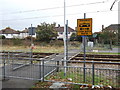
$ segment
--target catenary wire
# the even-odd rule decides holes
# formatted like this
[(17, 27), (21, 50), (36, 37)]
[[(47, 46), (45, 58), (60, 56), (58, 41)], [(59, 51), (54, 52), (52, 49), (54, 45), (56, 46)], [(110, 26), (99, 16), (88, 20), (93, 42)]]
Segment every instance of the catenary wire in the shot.
[[(62, 13), (61, 15), (57, 15), (49, 16), (44, 16), (32, 17), (27, 18), (15, 19), (2, 20), (0, 20), (0, 21), (4, 22), (2, 21), (13, 21), (22, 20), (35, 19), (41, 18), (41, 19), (45, 18), (49, 18), (52, 17), (50, 18), (55, 17), (60, 17), (64, 15)], [(120, 12), (119, 10), (111, 10), (113, 11), (107, 10), (103, 10), (105, 11), (99, 11), (87, 12), (85, 13), (103, 13), (116, 11)], [(84, 14), (82, 13), (73, 13), (69, 14), (66, 15), (73, 15)]]
[[(4, 13), (4, 14), (20, 14), (21, 13), (37, 12), (37, 11), (43, 11), (43, 10), (52, 10), (53, 9), (65, 8), (62, 6), (62, 7), (50, 7), (50, 8), (36, 9), (36, 10), (26, 10), (26, 11), (8, 12), (8, 13)], [(105, 3), (106, 1), (101, 1), (101, 2), (87, 3), (87, 4), (77, 4), (77, 5), (69, 5), (69, 6), (66, 6), (68, 9), (69, 7), (77, 7), (77, 6), (81, 6), (81, 5), (94, 5), (95, 4)], [(0, 14), (0, 15), (3, 15), (3, 14)], [(108, 1), (108, 0), (107, 0)]]

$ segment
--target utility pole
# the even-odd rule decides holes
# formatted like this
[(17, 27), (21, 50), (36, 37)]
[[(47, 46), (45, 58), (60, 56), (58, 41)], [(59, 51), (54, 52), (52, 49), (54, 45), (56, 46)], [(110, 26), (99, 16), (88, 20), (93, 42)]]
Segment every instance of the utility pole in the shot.
[(65, 0), (64, 1), (64, 76), (66, 76), (66, 62), (67, 58), (66, 55), (67, 57), (66, 52), (66, 47), (67, 49), (66, 45), (67, 47), (66, 42), (66, 4)]

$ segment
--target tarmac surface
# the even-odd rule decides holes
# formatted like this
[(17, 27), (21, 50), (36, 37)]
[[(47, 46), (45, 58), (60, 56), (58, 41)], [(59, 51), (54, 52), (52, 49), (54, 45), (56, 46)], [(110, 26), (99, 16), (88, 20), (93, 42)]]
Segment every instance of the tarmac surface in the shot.
[(2, 86), (3, 90), (5, 89), (3, 88), (12, 88), (14, 89), (19, 88), (17, 89), (21, 88), (26, 89), (26, 90), (30, 88), (34, 85), (35, 81), (36, 82), (38, 81), (30, 80), (25, 80), (21, 79), (9, 78), (11, 79), (7, 79), (2, 82)]

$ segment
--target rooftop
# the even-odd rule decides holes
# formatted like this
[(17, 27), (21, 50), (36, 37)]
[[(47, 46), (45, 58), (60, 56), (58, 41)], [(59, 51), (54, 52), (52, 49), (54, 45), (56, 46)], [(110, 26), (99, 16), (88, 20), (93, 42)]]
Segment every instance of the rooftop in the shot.
[(104, 29), (111, 30), (116, 30), (120, 29), (120, 24), (112, 24), (107, 27)]
[(11, 27), (7, 27), (7, 28), (0, 30), (0, 34), (20, 34), (20, 32), (10, 28)]

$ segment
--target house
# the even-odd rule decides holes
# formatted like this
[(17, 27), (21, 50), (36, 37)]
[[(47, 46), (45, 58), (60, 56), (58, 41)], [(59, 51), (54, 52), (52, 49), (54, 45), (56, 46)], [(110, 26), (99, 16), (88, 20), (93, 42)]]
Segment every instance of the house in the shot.
[[(23, 39), (29, 36), (32, 36), (30, 35), (29, 34), (29, 29), (26, 28), (20, 32), (20, 38)], [(32, 37), (36, 38), (36, 32), (34, 36), (33, 34)]]
[[(6, 28), (0, 31), (0, 35), (3, 35), (7, 38), (18, 38), (23, 39), (29, 36), (31, 36), (30, 34), (28, 33), (30, 33), (28, 28), (25, 28), (25, 29), (21, 31), (17, 31), (12, 29), (9, 27)], [(64, 37), (64, 27), (57, 26), (59, 27), (55, 27), (55, 31), (56, 30), (58, 35), (57, 38), (58, 39), (63, 39)], [(76, 31), (70, 27), (68, 27), (68, 39), (70, 39), (70, 36), (73, 34), (71, 33), (76, 33)], [(36, 31), (33, 36), (32, 34), (32, 38), (33, 37), (36, 38)]]
[[(7, 28), (0, 30), (0, 35), (4, 35), (6, 39), (7, 37), (8, 39), (12, 38), (16, 38), (23, 39), (29, 36), (30, 36), (28, 31), (29, 31), (26, 27), (25, 29), (21, 31), (17, 31), (9, 27), (5, 27)], [(36, 38), (36, 32), (34, 36), (33, 34), (32, 37)]]
[(106, 30), (110, 32), (113, 32), (114, 34), (118, 33), (118, 30), (120, 30), (120, 24), (113, 24), (109, 25), (109, 26), (104, 28), (103, 26), (102, 32), (106, 31)]
[(20, 32), (13, 29), (9, 27), (8, 27), (4, 29), (3, 28), (0, 32), (0, 35), (4, 35), (6, 39), (7, 38), (18, 38), (20, 36)]
[(29, 36), (28, 29), (26, 27), (24, 30), (20, 32), (20, 38), (23, 39)]
[[(64, 27), (63, 27), (57, 26), (59, 27), (55, 27), (55, 31), (56, 30), (58, 34), (57, 39), (63, 39), (64, 37)], [(76, 33), (76, 31), (70, 27), (68, 27), (68, 39), (70, 39), (70, 36), (73, 34), (71, 33)]]

